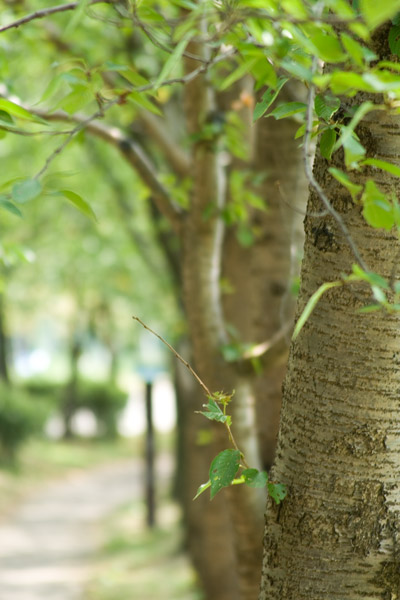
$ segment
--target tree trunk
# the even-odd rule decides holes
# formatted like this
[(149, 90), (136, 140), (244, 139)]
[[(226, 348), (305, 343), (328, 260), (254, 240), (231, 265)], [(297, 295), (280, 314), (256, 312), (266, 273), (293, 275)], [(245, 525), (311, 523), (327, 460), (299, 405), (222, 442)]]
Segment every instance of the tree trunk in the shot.
[[(370, 301), (370, 289), (346, 286), (331, 290), (323, 296), (296, 341), (292, 343), (285, 387), (277, 456), (273, 474), (274, 480), (287, 484), (288, 494), (280, 508), (268, 502), (265, 536), (265, 551), (260, 600), (357, 600), (394, 599), (400, 596), (399, 546), (400, 486), (398, 477), (400, 422), (398, 407), (400, 340), (399, 336), (400, 314), (381, 312), (365, 315), (356, 310)], [(327, 172), (327, 162), (319, 156), (314, 167), (315, 176), (326, 191), (333, 206), (341, 215), (370, 270), (390, 279), (398, 279), (399, 240), (394, 231), (375, 230), (367, 225), (361, 213), (361, 208)], [(323, 282), (338, 280), (343, 272), (349, 272), (355, 260), (336, 222), (330, 216), (306, 218), (306, 239), (298, 314), (312, 294)], [(357, 132), (369, 155), (398, 164), (398, 120), (376, 111), (358, 127)], [(387, 192), (399, 183), (383, 174), (379, 185)], [(317, 212), (322, 209), (320, 200), (312, 192), (308, 211)], [(364, 184), (368, 174), (355, 171), (351, 179)], [(335, 156), (335, 166), (343, 166), (340, 150)]]
[(70, 367), (70, 377), (65, 389), (62, 406), (62, 411), (64, 423), (64, 438), (69, 439), (73, 436), (72, 425), (72, 419), (77, 407), (78, 381), (78, 362), (82, 351), (82, 347), (80, 342), (75, 335), (71, 341), (69, 349)]
[(10, 380), (9, 375), (9, 353), (10, 349), (9, 344), (9, 340), (6, 333), (5, 326), (5, 316), (4, 299), (4, 295), (0, 293), (0, 377), (4, 382), (9, 383)]

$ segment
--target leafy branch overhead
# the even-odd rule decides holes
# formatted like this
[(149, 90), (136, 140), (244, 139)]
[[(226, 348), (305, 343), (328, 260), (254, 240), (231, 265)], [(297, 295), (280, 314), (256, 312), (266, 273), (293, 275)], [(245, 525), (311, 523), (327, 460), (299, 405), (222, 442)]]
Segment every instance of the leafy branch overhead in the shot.
[[(0, 61), (2, 80), (0, 106), (0, 136), (38, 136), (48, 157), (40, 165), (25, 163), (20, 173), (1, 182), (0, 208), (21, 217), (27, 205), (46, 195), (56, 201), (62, 197), (88, 217), (96, 219), (91, 200), (47, 179), (60, 155), (68, 151), (72, 143), (81, 143), (86, 134), (93, 134), (121, 152), (145, 186), (170, 228), (180, 234), (189, 205), (184, 189), (191, 189), (190, 161), (184, 159), (191, 147), (219, 155), (224, 161), (221, 172), (228, 181), (229, 201), (223, 208), (214, 201), (203, 207), (203, 223), (221, 219), (226, 225), (237, 225), (242, 245), (252, 245), (256, 234), (248, 224), (248, 210), (266, 210), (265, 203), (257, 196), (254, 176), (232, 167), (234, 159), (243, 160), (249, 153), (243, 136), (243, 108), (250, 109), (254, 119), (290, 119), (298, 124), (296, 138), (302, 146), (305, 172), (314, 195), (316, 211), (307, 218), (326, 219), (335, 227), (338, 243), (347, 245), (352, 261), (337, 281), (319, 282), (296, 325), (295, 339), (322, 295), (342, 286), (364, 285), (371, 294), (361, 311), (400, 309), (397, 281), (373, 272), (349, 231), (346, 213), (338, 209), (337, 199), (330, 196), (330, 182), (340, 182), (347, 202), (361, 213), (369, 226), (400, 234), (400, 208), (397, 194), (400, 164), (397, 150), (380, 159), (367, 153), (362, 127), (384, 113), (397, 120), (400, 110), (400, 43), (399, 0), (320, 1), (292, 0), (205, 0), (196, 3), (189, 0), (103, 0), (81, 0), (44, 8), (32, 0), (31, 11), (21, 15), (21, 3), (10, 3), (2, 13), (0, 31), (7, 60)], [(176, 95), (196, 83), (201, 93), (212, 85), (223, 95), (245, 77), (252, 82), (246, 97), (235, 98), (220, 114), (211, 104), (191, 117), (200, 124), (197, 131), (175, 131), (167, 126), (150, 161), (144, 114), (159, 118), (177, 111)], [(201, 414), (224, 425), (233, 447), (216, 457), (211, 468), (209, 485), (212, 496), (225, 485), (240, 483), (255, 485), (264, 481), (274, 499), (279, 499), (279, 488), (263, 476), (253, 475), (231, 433), (231, 417), (227, 412), (231, 396), (212, 393), (188, 364), (179, 356), (199, 382), (209, 400)], [(23, 64), (15, 79), (10, 74), (40, 23), (46, 67), (34, 65), (32, 74)], [(374, 47), (374, 31), (390, 19), (384, 58), (379, 60)], [(320, 158), (326, 162), (327, 176), (322, 183), (316, 180), (312, 166), (315, 145)], [(289, 102), (281, 100), (293, 83), (303, 91)], [(159, 164), (175, 165), (175, 177), (167, 177)], [(154, 124), (147, 118), (147, 129), (156, 140)], [(90, 44), (93, 33), (108, 44)], [(26, 35), (16, 37), (22, 28)]]

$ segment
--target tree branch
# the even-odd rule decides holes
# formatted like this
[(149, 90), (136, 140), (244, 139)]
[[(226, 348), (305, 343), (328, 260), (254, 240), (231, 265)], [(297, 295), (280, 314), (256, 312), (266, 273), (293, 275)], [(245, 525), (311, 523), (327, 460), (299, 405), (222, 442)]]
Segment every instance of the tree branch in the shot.
[(241, 360), (249, 361), (256, 359), (260, 359), (262, 363), (263, 368), (269, 368), (276, 365), (279, 361), (288, 352), (288, 343), (286, 337), (290, 332), (293, 327), (293, 322), (291, 320), (285, 324), (267, 340), (255, 346), (250, 350), (244, 353)]
[[(8, 24), (9, 25), (0, 26), (0, 33), (2, 33), (13, 28), (17, 28), (29, 22), (40, 19), (59, 13), (74, 10), (80, 6), (81, 2), (73, 2), (64, 4), (51, 7), (39, 10), (34, 12)], [(88, 3), (89, 7), (91, 5), (103, 3), (104, 4), (114, 4), (116, 0), (92, 0)]]
[(139, 115), (139, 119), (143, 124), (148, 134), (163, 152), (164, 158), (169, 164), (176, 174), (183, 178), (189, 175), (191, 166), (191, 162), (187, 156), (175, 142), (172, 138), (171, 134), (166, 129), (163, 121), (147, 111), (141, 111)]
[(161, 183), (157, 177), (155, 168), (139, 144), (138, 144), (118, 128), (109, 126), (93, 120), (89, 122), (85, 121), (84, 117), (77, 115), (71, 116), (65, 113), (58, 111), (49, 114), (37, 111), (40, 115), (49, 120), (65, 121), (70, 122), (77, 122), (82, 124), (81, 129), (85, 128), (88, 131), (93, 135), (111, 144), (119, 150), (127, 161), (135, 170), (139, 175), (143, 181), (149, 188), (160, 212), (165, 216), (177, 233), (180, 233), (181, 223), (181, 219), (179, 211), (175, 205), (168, 191)]

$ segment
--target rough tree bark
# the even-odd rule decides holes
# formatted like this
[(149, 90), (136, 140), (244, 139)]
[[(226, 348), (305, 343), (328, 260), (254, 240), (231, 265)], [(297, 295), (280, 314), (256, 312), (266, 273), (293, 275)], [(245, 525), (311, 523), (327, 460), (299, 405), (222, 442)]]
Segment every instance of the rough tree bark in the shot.
[[(265, 551), (260, 600), (337, 600), (394, 599), (400, 596), (400, 526), (399, 442), (400, 422), (398, 406), (400, 340), (399, 336), (400, 314), (381, 312), (365, 315), (357, 313), (357, 309), (370, 302), (370, 289), (345, 286), (334, 289), (324, 295), (291, 348), (285, 387), (276, 463), (273, 472), (274, 480), (287, 484), (288, 494), (280, 508), (268, 503), (265, 536)], [(327, 193), (331, 203), (341, 216), (369, 268), (393, 281), (399, 281), (398, 259), (400, 248), (398, 236), (392, 231), (376, 230), (367, 225), (361, 213), (361, 208), (328, 173), (326, 161), (318, 156), (314, 168), (315, 176)], [(336, 222), (330, 216), (306, 218), (306, 238), (299, 303), (299, 313), (312, 293), (325, 281), (339, 280), (342, 272), (348, 272), (355, 260)], [(356, 130), (369, 155), (399, 164), (398, 149), (399, 120), (377, 111), (363, 121)], [(386, 192), (399, 187), (398, 180), (379, 172), (379, 184)], [(387, 39), (387, 27), (382, 27), (375, 37), (376, 46), (380, 51)], [(310, 194), (309, 211), (321, 211), (321, 202), (314, 192)], [(354, 182), (365, 183), (369, 172), (365, 171), (352, 174)], [(343, 158), (340, 151), (335, 155), (335, 166), (341, 166)]]

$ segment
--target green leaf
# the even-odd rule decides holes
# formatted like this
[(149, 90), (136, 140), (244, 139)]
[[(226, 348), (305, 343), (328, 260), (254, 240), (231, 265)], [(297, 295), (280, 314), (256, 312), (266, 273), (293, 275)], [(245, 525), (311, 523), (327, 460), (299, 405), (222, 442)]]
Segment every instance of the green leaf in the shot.
[(168, 77), (174, 69), (179, 62), (183, 54), (188, 43), (188, 37), (184, 37), (186, 38), (180, 40), (169, 57), (164, 64), (162, 69), (159, 75), (154, 84), (154, 88), (155, 90), (162, 86), (164, 82)]
[(329, 35), (323, 32), (319, 32), (310, 37), (312, 42), (318, 51), (318, 57), (324, 61), (332, 63), (342, 62), (346, 59), (346, 55), (343, 51), (342, 47), (339, 41), (332, 33)]
[(312, 80), (313, 74), (312, 69), (307, 67), (300, 63), (292, 59), (285, 59), (281, 61), (281, 67), (290, 74), (296, 78), (302, 81), (306, 81), (308, 82)]
[(396, 26), (391, 27), (388, 38), (389, 46), (392, 53), (393, 54), (397, 56), (400, 56), (400, 26), (398, 25), (394, 25)]
[(303, 123), (298, 129), (295, 134), (295, 138), (293, 139), (297, 139), (305, 135), (306, 129), (306, 123)]
[(379, 304), (371, 304), (373, 305), (368, 305), (356, 310), (359, 313), (370, 313), (380, 311), (382, 308), (383, 307)]
[(0, 207), (17, 216), (21, 218), (23, 217), (23, 215), (17, 206), (5, 198), (0, 198)]
[(255, 241), (255, 237), (252, 228), (245, 223), (242, 223), (237, 227), (236, 236), (241, 246), (247, 248), (253, 245)]
[(64, 36), (67, 37), (71, 34), (78, 25), (83, 20), (85, 11), (89, 4), (90, 0), (79, 0), (77, 8), (72, 12), (72, 16), (69, 21), (64, 31)]
[(372, 102), (366, 101), (361, 104), (357, 109), (352, 118), (350, 122), (347, 126), (343, 126), (341, 130), (341, 136), (337, 141), (335, 145), (334, 150), (335, 151), (342, 146), (346, 147), (346, 143), (349, 139), (353, 138), (353, 133), (359, 122), (363, 119), (366, 114), (377, 108)]
[(368, 224), (375, 228), (382, 228), (389, 230), (394, 226), (395, 222), (392, 205), (384, 193), (380, 191), (374, 181), (368, 179), (361, 200), (364, 206), (363, 209), (363, 215)]
[(329, 122), (335, 112), (339, 109), (340, 105), (340, 99), (332, 96), (318, 94), (315, 99), (314, 105), (315, 111), (319, 118), (323, 119), (324, 121)]
[(27, 179), (22, 181), (15, 184), (12, 189), (11, 194), (13, 200), (18, 203), (22, 204), (27, 202), (37, 197), (41, 193), (42, 189), (41, 185), (39, 181), (35, 179)]
[(301, 330), (313, 311), (319, 300), (324, 293), (330, 289), (336, 287), (343, 285), (342, 281), (335, 281), (333, 282), (327, 282), (321, 285), (316, 292), (314, 292), (308, 301), (305, 307), (296, 324), (292, 337), (293, 342), (297, 338)]
[(305, 112), (307, 108), (307, 104), (300, 102), (289, 102), (280, 105), (270, 112), (268, 116), (273, 117), (277, 120), (279, 120), (301, 112)]
[(209, 480), (205, 483), (200, 485), (194, 498), (192, 499), (195, 500), (205, 491), (209, 488), (211, 487), (211, 481)]
[(400, 177), (400, 167), (389, 162), (378, 159), (366, 159), (360, 164), (367, 166), (373, 166), (377, 168), (385, 171), (397, 177)]
[(348, 175), (340, 170), (333, 167), (330, 167), (329, 171), (333, 177), (347, 189), (351, 195), (353, 199), (363, 190), (362, 186), (351, 181)]
[(57, 103), (57, 107), (65, 110), (68, 114), (72, 114), (82, 109), (89, 104), (94, 100), (94, 96), (90, 89), (84, 84), (82, 85), (74, 85), (73, 90), (69, 93)]
[(16, 104), (10, 101), (0, 97), (0, 109), (11, 115), (27, 120), (44, 124), (48, 124), (45, 120), (31, 113), (27, 110)]
[[(348, 169), (357, 168), (360, 160), (366, 155), (366, 151), (363, 145), (354, 137), (348, 137), (343, 143), (345, 154), (345, 164)], [(336, 149), (337, 143), (336, 143), (334, 147), (334, 151)]]
[(346, 278), (346, 280), (353, 281), (364, 281), (368, 282), (372, 286), (377, 286), (388, 290), (390, 286), (385, 278), (374, 272), (364, 271), (358, 264), (353, 264), (352, 269), (352, 275)]
[(371, 288), (375, 299), (380, 304), (385, 304), (387, 303), (387, 299), (386, 295), (380, 287), (376, 286), (372, 286)]
[(236, 81), (241, 78), (250, 71), (253, 66), (259, 61), (259, 57), (253, 57), (249, 60), (247, 60), (240, 65), (231, 73), (225, 78), (219, 86), (219, 88), (221, 91), (226, 89), (232, 85)]
[[(333, 93), (338, 95), (345, 94), (354, 95), (358, 91), (372, 91), (370, 85), (365, 81), (361, 75), (351, 72), (337, 71), (329, 75), (330, 81), (330, 86)], [(320, 78), (325, 77), (323, 74)], [(314, 79), (317, 80), (316, 76)]]
[(72, 191), (68, 190), (61, 190), (60, 193), (65, 197), (81, 212), (86, 216), (92, 220), (97, 221), (96, 215), (93, 210), (87, 202), (78, 194)]
[(301, 19), (307, 18), (308, 14), (306, 8), (301, 0), (281, 0), (281, 5), (283, 9), (291, 15), (296, 18)]
[(361, 14), (370, 29), (374, 29), (386, 21), (392, 18), (400, 9), (400, 0), (385, 0), (385, 2), (379, 2), (376, 0), (360, 0), (359, 6)]
[(267, 483), (268, 492), (269, 496), (279, 505), (281, 501), (285, 498), (287, 494), (286, 487), (282, 484)]
[(373, 72), (367, 72), (362, 75), (363, 80), (367, 83), (372, 91), (385, 93), (388, 92), (393, 92), (398, 93), (400, 89), (400, 82), (398, 76), (394, 73), (387, 71), (375, 71)]
[(363, 46), (347, 34), (342, 32), (341, 37), (341, 41), (353, 63), (362, 68), (364, 67), (365, 54)]
[(244, 483), (250, 487), (261, 488), (266, 486), (268, 482), (268, 475), (266, 471), (260, 471), (257, 469), (253, 468), (251, 469), (247, 469), (243, 470), (242, 475), (244, 478)]
[(137, 105), (157, 115), (162, 116), (162, 113), (156, 105), (147, 97), (145, 93), (141, 92), (141, 93), (134, 91), (129, 93), (128, 99)]
[(328, 128), (330, 129), (325, 130), (321, 136), (320, 141), (320, 152), (323, 158), (330, 160), (332, 154), (336, 139), (336, 133), (334, 129)]
[(149, 84), (149, 80), (144, 77), (136, 71), (130, 68), (128, 68), (122, 72), (122, 76), (129, 81), (132, 85), (137, 86), (144, 86)]
[(207, 405), (203, 405), (203, 409), (204, 408), (208, 409), (205, 411), (199, 411), (199, 414), (201, 414), (210, 420), (219, 422), (224, 423), (228, 422), (229, 426), (231, 423), (231, 418), (229, 415), (225, 415), (220, 407), (217, 402), (213, 398), (209, 398)]
[(276, 88), (270, 88), (265, 91), (260, 102), (256, 104), (253, 115), (253, 121), (255, 121), (264, 115), (265, 113), (278, 96), (282, 88), (288, 80), (288, 78), (283, 78), (278, 81)]
[(211, 488), (210, 495), (211, 499), (224, 487), (229, 486), (233, 480), (239, 468), (240, 460), (240, 451), (233, 449), (226, 449), (217, 455), (213, 460), (210, 467), (209, 475), (211, 483)]

